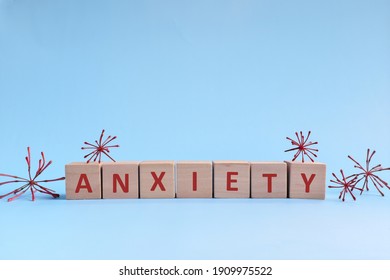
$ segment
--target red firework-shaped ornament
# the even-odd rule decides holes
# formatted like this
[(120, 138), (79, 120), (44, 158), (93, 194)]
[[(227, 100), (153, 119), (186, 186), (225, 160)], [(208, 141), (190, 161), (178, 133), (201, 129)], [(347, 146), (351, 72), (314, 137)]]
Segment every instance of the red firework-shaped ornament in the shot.
[(375, 167), (370, 167), (371, 162), (372, 158), (376, 152), (375, 149), (371, 154), (369, 149), (367, 149), (365, 167), (355, 160), (352, 156), (347, 156), (356, 164), (353, 166), (361, 171), (357, 173), (350, 176), (357, 176), (356, 184), (363, 181), (363, 186), (360, 190), (360, 194), (362, 194), (364, 190), (369, 190), (369, 187), (370, 181), (383, 197), (384, 195), (380, 188), (385, 188), (390, 189), (389, 184), (379, 177), (376, 173), (381, 171), (390, 170), (390, 168), (383, 168), (380, 164), (373, 166)]
[(293, 161), (295, 161), (301, 154), (301, 159), (304, 163), (304, 159), (306, 155), (313, 163), (314, 161), (313, 157), (317, 157), (316, 152), (318, 152), (318, 149), (311, 148), (313, 147), (311, 146), (318, 144), (318, 142), (314, 142), (308, 141), (309, 138), (311, 134), (310, 130), (305, 138), (301, 130), (299, 136), (297, 131), (295, 134), (297, 139), (298, 140), (294, 140), (288, 137), (285, 138), (290, 141), (291, 141), (291, 144), (296, 147), (286, 150), (285, 151), (285, 152), (296, 151), (296, 152), (292, 160)]
[(330, 180), (331, 182), (337, 184), (333, 186), (327, 186), (330, 188), (340, 188), (342, 189), (339, 196), (339, 200), (341, 197), (342, 201), (345, 201), (345, 197), (347, 193), (350, 194), (354, 201), (356, 198), (353, 193), (353, 190), (356, 189), (360, 190), (362, 189), (356, 187), (357, 179), (357, 175), (356, 175), (345, 177), (343, 170), (341, 169), (340, 171), (341, 175), (340, 179), (335, 173), (331, 173), (335, 179), (336, 180)]
[(115, 162), (115, 160), (109, 155), (110, 151), (109, 149), (112, 148), (116, 148), (120, 146), (118, 145), (109, 145), (109, 144), (118, 137), (114, 136), (109, 136), (103, 141), (104, 134), (105, 130), (103, 129), (100, 136), (99, 141), (95, 140), (95, 144), (92, 144), (88, 142), (84, 142), (84, 144), (88, 146), (80, 148), (84, 150), (92, 150), (91, 152), (84, 156), (84, 158), (88, 158), (87, 163), (92, 162), (90, 161), (96, 162), (97, 160), (100, 164), (101, 160), (102, 154), (106, 155), (110, 159)]
[(14, 195), (8, 199), (8, 202), (12, 201), (18, 198), (29, 190), (31, 193), (32, 201), (36, 200), (35, 199), (35, 193), (38, 192), (50, 195), (54, 198), (58, 198), (59, 194), (55, 193), (55, 191), (50, 189), (43, 186), (42, 183), (46, 183), (51, 182), (63, 180), (65, 179), (65, 177), (55, 178), (57, 179), (42, 180), (38, 180), (38, 177), (52, 164), (52, 160), (46, 163), (45, 157), (43, 152), (41, 152), (41, 158), (38, 163), (38, 168), (34, 175), (31, 172), (31, 160), (30, 147), (27, 148), (28, 154), (25, 159), (27, 163), (28, 169), (28, 178), (21, 177), (7, 174), (0, 174), (1, 177), (13, 178), (15, 180), (4, 181), (6, 182), (0, 182), (0, 186), (12, 183), (22, 183), (22, 186), (4, 195), (0, 195), (0, 199), (12, 195)]

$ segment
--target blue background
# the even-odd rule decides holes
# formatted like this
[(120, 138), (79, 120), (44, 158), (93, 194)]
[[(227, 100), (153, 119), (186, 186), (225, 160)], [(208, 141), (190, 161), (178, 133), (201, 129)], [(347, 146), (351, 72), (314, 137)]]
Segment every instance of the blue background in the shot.
[[(206, 160), (228, 159), (288, 161), (293, 156), (282, 151), (291, 147), (285, 136), (294, 136), (294, 132), (312, 130), (312, 141), (319, 141), (318, 161), (327, 163), (327, 178), (342, 168), (349, 174), (353, 172), (353, 164), (346, 156), (350, 154), (363, 163), (367, 147), (377, 150), (374, 161), (390, 167), (390, 93), (390, 1), (364, 1), (226, 1), (54, 1), (0, 0), (0, 113), (1, 127), (0, 172), (26, 176), (25, 158), (27, 145), (32, 147), (33, 162), (37, 163), (41, 150), (55, 163), (44, 173), (45, 179), (63, 176), (65, 163), (83, 160), (82, 142), (96, 139), (104, 127), (108, 134), (117, 135), (120, 148), (111, 152), (116, 160), (183, 159)], [(384, 198), (371, 191), (357, 200), (339, 203), (337, 190), (327, 190), (326, 201), (288, 200), (125, 200), (65, 201), (65, 182), (49, 184), (63, 196), (56, 200), (40, 196), (33, 204), (28, 195), (11, 203), (0, 201), (0, 259), (346, 259), (390, 259), (389, 190)], [(389, 172), (382, 172), (383, 179), (390, 181)], [(1, 185), (0, 194), (11, 188)]]

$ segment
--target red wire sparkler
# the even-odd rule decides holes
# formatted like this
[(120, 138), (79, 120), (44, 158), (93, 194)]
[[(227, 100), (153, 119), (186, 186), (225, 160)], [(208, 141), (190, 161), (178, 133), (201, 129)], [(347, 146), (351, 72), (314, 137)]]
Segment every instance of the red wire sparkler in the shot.
[(41, 158), (38, 163), (38, 169), (34, 175), (31, 174), (31, 160), (30, 147), (27, 148), (28, 154), (25, 159), (27, 163), (28, 169), (28, 179), (17, 176), (6, 174), (0, 174), (0, 176), (5, 177), (14, 178), (15, 180), (6, 181), (0, 183), (0, 186), (12, 183), (23, 183), (22, 186), (4, 195), (1, 195), (0, 198), (1, 199), (10, 195), (15, 195), (8, 199), (8, 202), (12, 201), (18, 198), (29, 190), (30, 190), (33, 202), (35, 199), (35, 192), (39, 192), (41, 193), (50, 195), (54, 198), (58, 198), (59, 194), (55, 193), (55, 191), (45, 187), (40, 184), (45, 183), (57, 181), (66, 179), (63, 177), (47, 180), (37, 180), (37, 178), (52, 164), (52, 160), (46, 163), (45, 157), (43, 152), (41, 152)]
[(369, 182), (371, 181), (379, 193), (384, 197), (384, 193), (379, 189), (385, 187), (389, 189), (390, 189), (390, 188), (387, 182), (386, 182), (377, 175), (375, 173), (382, 171), (389, 170), (390, 170), (390, 168), (384, 168), (379, 164), (371, 168), (370, 169), (370, 165), (372, 158), (376, 152), (375, 149), (370, 155), (370, 149), (367, 149), (366, 162), (365, 168), (351, 156), (347, 157), (352, 160), (355, 164), (354, 168), (358, 168), (362, 172), (351, 175), (352, 176), (357, 176), (358, 180), (355, 182), (358, 183), (363, 180), (363, 188), (359, 189), (361, 191), (360, 194), (362, 194), (364, 190), (370, 191), (369, 190)]
[(341, 168), (340, 172), (342, 177), (338, 178), (335, 173), (331, 173), (335, 179), (336, 180), (329, 180), (337, 185), (333, 186), (327, 186), (330, 188), (342, 188), (341, 193), (340, 191), (339, 199), (342, 198), (342, 201), (345, 201), (345, 197), (348, 192), (355, 201), (357, 199), (356, 198), (353, 193), (353, 190), (356, 189), (360, 190), (362, 189), (356, 187), (357, 180), (358, 176), (356, 175), (345, 177), (343, 170)]
[(107, 145), (118, 137), (114, 136), (115, 137), (109, 136), (108, 136), (106, 140), (103, 141), (103, 138), (105, 130), (103, 129), (100, 136), (99, 141), (95, 140), (96, 144), (92, 144), (87, 142), (84, 142), (85, 145), (89, 145), (87, 147), (83, 147), (80, 149), (89, 149), (93, 150), (93, 151), (83, 157), (85, 158), (90, 157), (87, 161), (87, 163), (91, 162), (91, 161), (95, 162), (98, 160), (99, 164), (101, 161), (102, 154), (106, 155), (110, 159), (115, 162), (115, 161), (109, 154), (109, 148), (116, 148), (120, 146), (118, 145)]
[(304, 157), (307, 156), (313, 163), (314, 161), (313, 157), (311, 156), (316, 157), (318, 156), (314, 153), (319, 151), (318, 150), (318, 149), (311, 148), (312, 145), (315, 145), (319, 143), (317, 142), (308, 142), (308, 140), (311, 134), (311, 131), (309, 131), (306, 137), (303, 134), (301, 130), (299, 136), (297, 131), (295, 134), (297, 139), (297, 141), (292, 139), (288, 137), (285, 138), (290, 141), (291, 141), (291, 144), (296, 147), (291, 149), (285, 150), (285, 152), (296, 151), (296, 152), (292, 160), (293, 161), (295, 161), (301, 154), (302, 162), (304, 162)]

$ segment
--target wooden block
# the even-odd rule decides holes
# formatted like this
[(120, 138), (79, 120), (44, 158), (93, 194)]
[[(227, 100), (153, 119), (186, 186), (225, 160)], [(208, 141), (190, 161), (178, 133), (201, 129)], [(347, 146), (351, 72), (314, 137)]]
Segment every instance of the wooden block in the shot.
[(287, 164), (284, 162), (251, 162), (251, 198), (287, 198)]
[(96, 163), (73, 163), (65, 165), (66, 181), (66, 199), (101, 199), (101, 168), (100, 164)]
[(140, 163), (140, 198), (175, 198), (174, 166), (174, 161), (145, 161)]
[(181, 161), (176, 163), (177, 193), (177, 198), (212, 198), (212, 161)]
[(309, 163), (295, 162), (287, 161), (288, 175), (288, 197), (291, 198), (319, 199), (325, 199), (326, 179), (326, 165), (322, 163)]
[(213, 161), (214, 173), (214, 198), (249, 198), (250, 194), (250, 166), (249, 162), (243, 161)]
[(102, 172), (102, 194), (103, 199), (108, 198), (112, 199), (119, 198), (139, 198), (139, 179), (138, 181), (139, 173), (139, 162), (108, 162), (101, 164)]

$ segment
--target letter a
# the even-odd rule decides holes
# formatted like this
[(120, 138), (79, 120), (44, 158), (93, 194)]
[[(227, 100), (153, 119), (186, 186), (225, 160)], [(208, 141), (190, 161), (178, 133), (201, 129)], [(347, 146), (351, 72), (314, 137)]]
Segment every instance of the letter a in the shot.
[[(89, 182), (88, 178), (86, 174), (81, 174), (79, 178), (79, 180), (76, 188), (75, 193), (79, 193), (81, 189), (86, 189), (88, 193), (92, 193), (92, 189)], [(84, 181), (84, 185), (83, 183)]]

